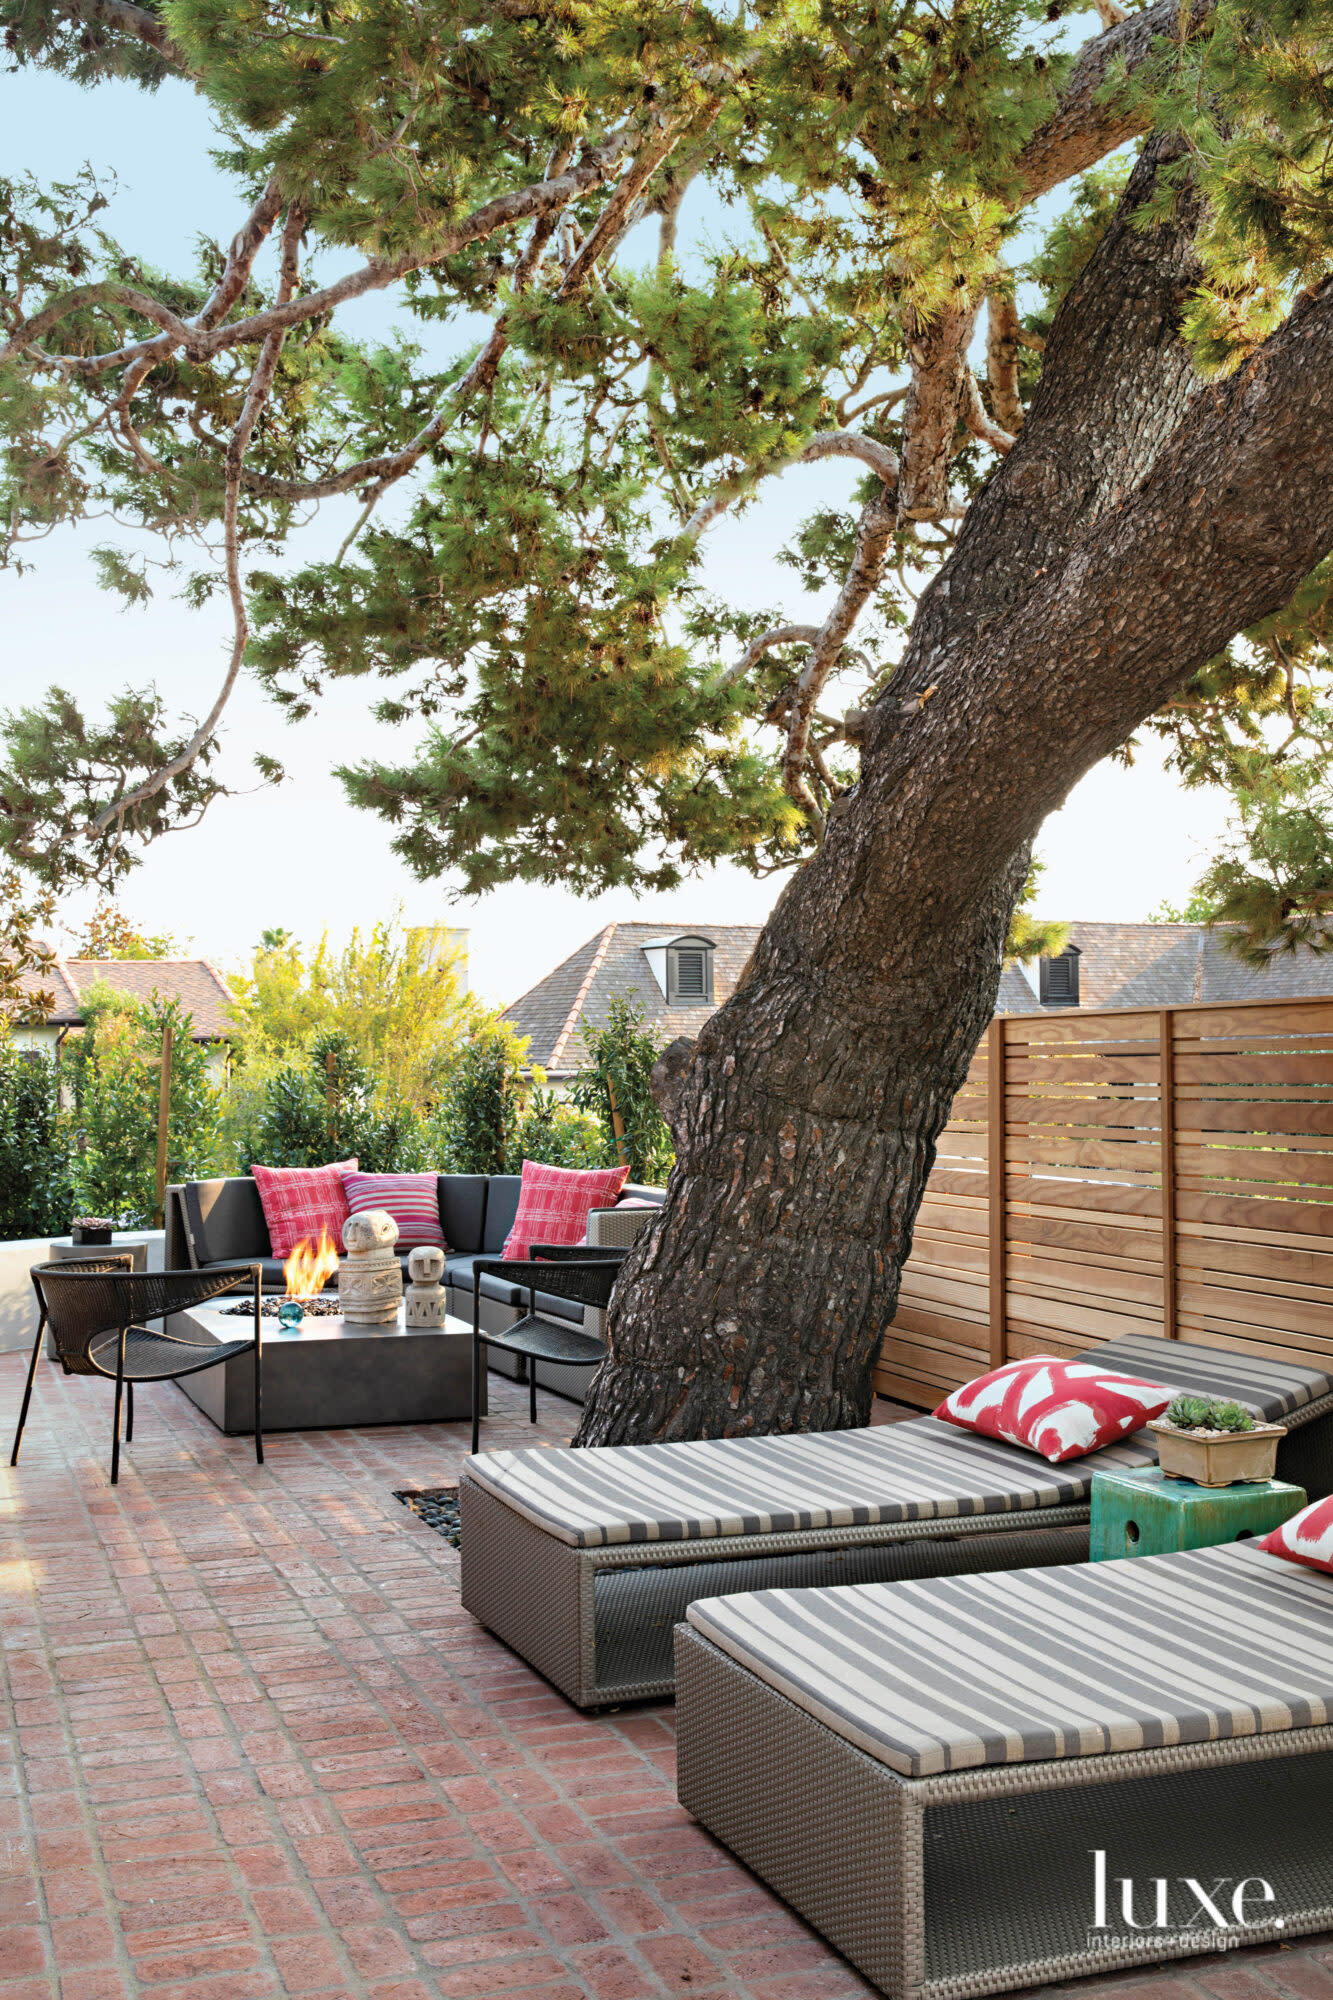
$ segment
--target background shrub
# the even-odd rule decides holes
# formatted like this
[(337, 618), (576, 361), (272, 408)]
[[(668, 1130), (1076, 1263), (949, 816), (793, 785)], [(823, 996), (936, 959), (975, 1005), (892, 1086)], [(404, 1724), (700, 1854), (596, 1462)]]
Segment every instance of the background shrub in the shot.
[(8, 1035), (0, 1033), (0, 1240), (60, 1235), (68, 1232), (73, 1206), (68, 1157), (69, 1135), (59, 1107), (59, 1071), (48, 1051), (17, 1046)]
[(167, 1151), (167, 1182), (210, 1176), (218, 1167), (220, 1092), (210, 1075), (207, 1050), (191, 1039), (192, 1019), (174, 1000), (139, 1001), (105, 988), (91, 990), (84, 998), (85, 1031), (69, 1038), (67, 1071), (76, 1099), (69, 1119), (74, 1140), (69, 1155), (74, 1212), (109, 1216), (121, 1228), (150, 1227), (154, 1213), (160, 1058), (164, 1024), (169, 1018), (173, 1028)]

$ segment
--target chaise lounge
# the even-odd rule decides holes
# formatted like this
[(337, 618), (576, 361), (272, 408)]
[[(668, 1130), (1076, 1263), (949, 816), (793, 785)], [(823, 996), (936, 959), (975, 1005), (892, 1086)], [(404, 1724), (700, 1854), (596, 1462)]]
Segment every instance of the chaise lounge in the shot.
[[(1144, 1431), (1076, 1461), (1054, 1466), (1029, 1452), (924, 1418), (865, 1430), (563, 1452), (543, 1449), (483, 1453), (468, 1460), (460, 1484), (463, 1606), (581, 1707), (665, 1695), (674, 1689), (673, 1628), (693, 1601), (725, 1592), (849, 1584), (1085, 1562), (1092, 1476), (1096, 1470), (1154, 1463), (1152, 1439)], [(1089, 1351), (1101, 1366), (1137, 1373), (1183, 1392), (1236, 1395), (1265, 1419), (1287, 1423), (1277, 1474), (1317, 1497), (1333, 1491), (1333, 1380), (1304, 1366), (1146, 1336), (1127, 1336)]]
[(1180, 1554), (836, 1590), (773, 1590), (694, 1602), (677, 1634), (678, 1794), (685, 1807), (894, 2000), (952, 2000), (1333, 1928), (1333, 1577), (1242, 1541)]

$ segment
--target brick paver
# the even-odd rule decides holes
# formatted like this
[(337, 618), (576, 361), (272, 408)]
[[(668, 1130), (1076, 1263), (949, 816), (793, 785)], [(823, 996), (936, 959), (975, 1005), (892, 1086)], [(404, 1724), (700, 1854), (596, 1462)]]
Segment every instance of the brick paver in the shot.
[[(105, 1386), (42, 1366), (19, 1470), (5, 1472), (0, 1584), (7, 1730), (0, 1770), (0, 2000), (277, 2000), (288, 1995), (388, 2000), (628, 2000), (672, 1994), (735, 1995), (740, 2000), (849, 2000), (872, 1989), (678, 1808), (674, 1795), (672, 1709), (664, 1703), (587, 1718), (460, 1610), (457, 1555), (391, 1497), (394, 1488), (450, 1483), (468, 1446), (463, 1425), (271, 1436), (261, 1471), (246, 1439), (223, 1439), (173, 1385), (141, 1390), (119, 1488), (108, 1485), (109, 1398)], [(1333, 2000), (1333, 1941), (1326, 1939), (1062, 1989), (1073, 2000)], [(544, 1395), (536, 1434), (525, 1421), (526, 1392), (494, 1376), (486, 1446), (565, 1440), (572, 1406)], [(0, 1416), (13, 1421), (24, 1361), (0, 1356)]]

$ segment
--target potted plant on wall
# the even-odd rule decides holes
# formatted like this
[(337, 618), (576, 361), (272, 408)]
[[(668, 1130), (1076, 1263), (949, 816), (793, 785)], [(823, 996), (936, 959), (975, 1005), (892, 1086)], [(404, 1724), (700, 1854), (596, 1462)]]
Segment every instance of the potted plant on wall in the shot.
[(1262, 1483), (1274, 1478), (1278, 1444), (1287, 1431), (1283, 1425), (1256, 1423), (1251, 1413), (1235, 1402), (1185, 1395), (1175, 1397), (1161, 1417), (1148, 1426), (1157, 1436), (1159, 1463), (1165, 1477), (1190, 1480), (1199, 1485), (1214, 1487), (1238, 1483)]
[(78, 1246), (108, 1246), (112, 1243), (113, 1223), (110, 1218), (82, 1216), (73, 1219), (71, 1226), (72, 1243)]

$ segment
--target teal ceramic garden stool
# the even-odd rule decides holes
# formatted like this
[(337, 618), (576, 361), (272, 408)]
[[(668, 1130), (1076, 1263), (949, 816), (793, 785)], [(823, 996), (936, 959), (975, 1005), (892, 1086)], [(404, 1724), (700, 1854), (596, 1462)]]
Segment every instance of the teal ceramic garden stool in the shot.
[(1158, 1466), (1112, 1473), (1095, 1473), (1092, 1484), (1090, 1557), (1092, 1561), (1163, 1554), (1227, 1543), (1245, 1537), (1262, 1536), (1282, 1524), (1307, 1504), (1303, 1488), (1280, 1481), (1209, 1488), (1179, 1479), (1166, 1479)]

